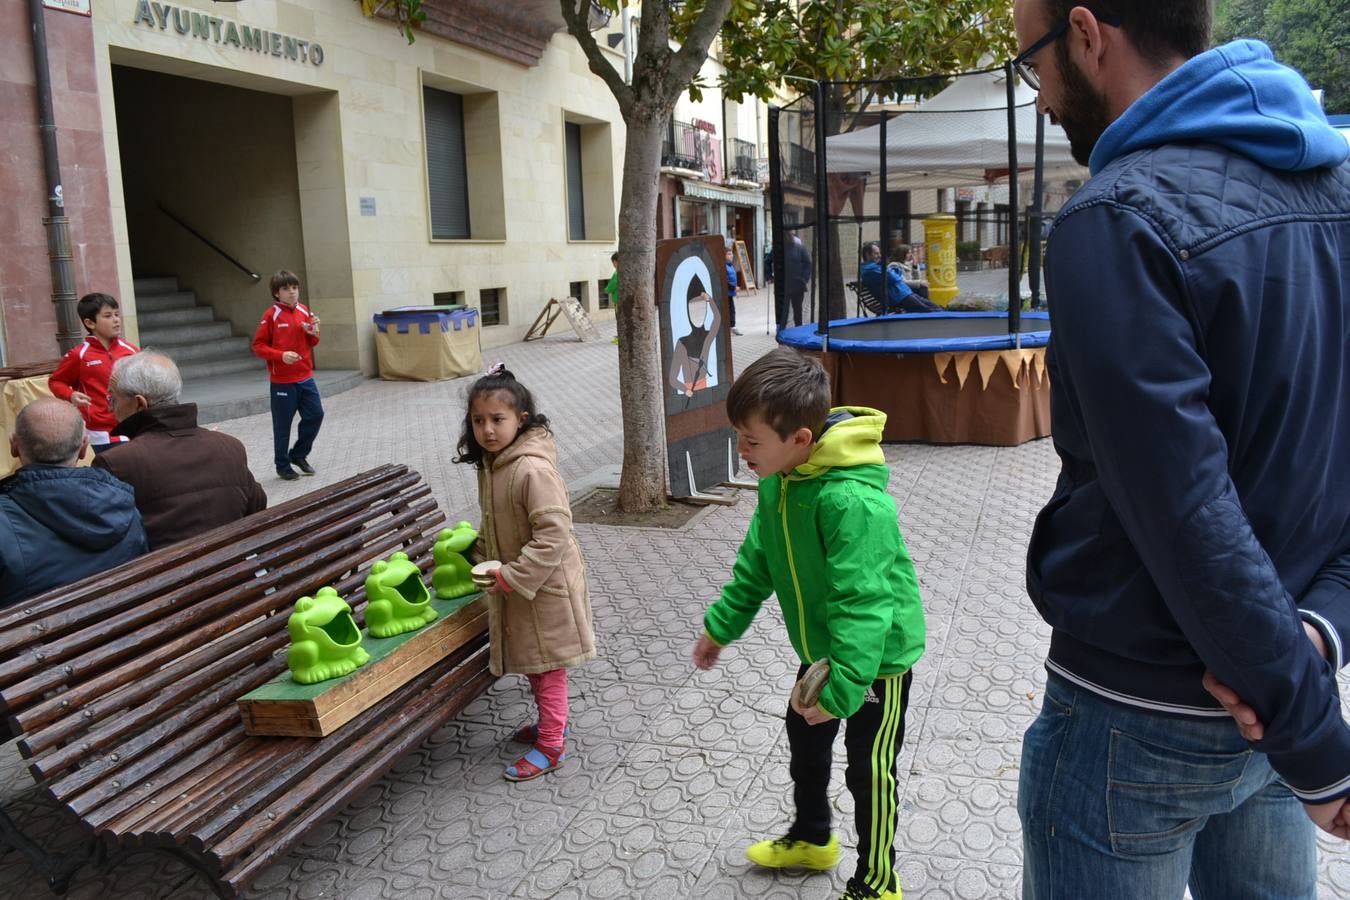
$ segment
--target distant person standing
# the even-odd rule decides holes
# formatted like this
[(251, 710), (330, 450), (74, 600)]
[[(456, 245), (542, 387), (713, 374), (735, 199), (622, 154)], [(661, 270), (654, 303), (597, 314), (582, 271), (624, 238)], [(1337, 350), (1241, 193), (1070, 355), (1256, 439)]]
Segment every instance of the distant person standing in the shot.
[[(270, 278), (270, 289), (275, 302), (263, 316), (253, 339), (253, 352), (267, 362), (271, 386), (270, 399), (274, 441), (274, 460), (277, 473), (284, 480), (296, 480), (300, 474), (311, 476), (316, 472), (307, 459), (323, 421), (324, 411), (313, 372), (312, 348), (320, 342), (320, 322), (299, 299), (300, 283), (296, 275), (283, 269)], [(298, 411), (300, 420), (295, 444), (290, 444), (291, 426)]]
[(783, 302), (779, 303), (777, 311), (777, 327), (780, 332), (787, 327), (789, 307), (791, 308), (794, 326), (802, 325), (802, 316), (804, 296), (811, 280), (812, 257), (802, 242), (800, 235), (794, 233), (786, 247), (785, 274), (785, 294)]
[[(619, 255), (617, 251), (610, 256), (613, 270), (610, 278), (605, 287), (605, 291), (609, 297), (609, 304), (614, 313), (617, 325), (619, 310)], [(611, 340), (615, 345), (619, 344), (619, 337), (617, 336)]]
[(118, 423), (108, 403), (108, 384), (115, 361), (139, 352), (137, 347), (121, 338), (120, 304), (112, 295), (104, 293), (90, 293), (81, 298), (77, 306), (77, 313), (88, 334), (84, 343), (68, 351), (47, 381), (53, 395), (74, 405), (83, 417), (90, 446), (97, 453), (129, 438), (110, 434)]
[(738, 285), (738, 276), (735, 268), (732, 249), (728, 247), (725, 252), (725, 258), (728, 283), (728, 312), (731, 332), (736, 335), (744, 334), (736, 325), (736, 312), (735, 301)]

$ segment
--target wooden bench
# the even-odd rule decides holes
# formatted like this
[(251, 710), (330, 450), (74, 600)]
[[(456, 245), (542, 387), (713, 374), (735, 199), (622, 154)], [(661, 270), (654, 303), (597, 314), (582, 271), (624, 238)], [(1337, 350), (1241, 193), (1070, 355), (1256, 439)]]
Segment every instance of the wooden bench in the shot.
[[(370, 471), (92, 577), (0, 611), (0, 707), (36, 782), (88, 834), (87, 850), (103, 860), (111, 852), (152, 847), (179, 856), (206, 876), (220, 896), (238, 896), (256, 876), (459, 712), (494, 681), (487, 670), (486, 630), (324, 739), (246, 736), (236, 698), (284, 672), (288, 614), (296, 599), (333, 584), (363, 622), (365, 603), (363, 584), (370, 562), (404, 549), (426, 575), (433, 567), (431, 548), (445, 517), (417, 473), (392, 464)], [(72, 871), (12, 831), (9, 836), (61, 892)]]
[(879, 316), (883, 311), (879, 302), (870, 290), (859, 281), (849, 281), (845, 286), (854, 293), (858, 317), (864, 317), (868, 315)]

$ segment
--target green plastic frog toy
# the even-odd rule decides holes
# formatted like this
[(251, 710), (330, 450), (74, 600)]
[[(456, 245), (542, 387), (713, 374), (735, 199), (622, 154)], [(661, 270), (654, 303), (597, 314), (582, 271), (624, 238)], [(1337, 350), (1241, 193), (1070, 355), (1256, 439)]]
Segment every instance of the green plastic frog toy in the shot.
[(302, 684), (312, 684), (349, 674), (369, 661), (370, 656), (361, 646), (362, 637), (354, 621), (350, 607), (332, 587), (322, 587), (314, 597), (301, 597), (288, 620), (288, 629), (292, 643), (287, 655), (287, 662), (294, 680)]
[(471, 577), (471, 565), (465, 555), (478, 537), (478, 533), (468, 521), (460, 521), (454, 528), (441, 530), (432, 551), (436, 566), (433, 572), (432, 581), (437, 597), (441, 599), (451, 599), (478, 592)]
[(393, 554), (389, 560), (375, 561), (365, 584), (368, 603), (365, 615), (366, 624), (370, 634), (379, 638), (386, 638), (416, 630), (435, 620), (439, 614), (430, 606), (430, 596), (417, 565), (411, 561), (406, 553), (400, 551)]

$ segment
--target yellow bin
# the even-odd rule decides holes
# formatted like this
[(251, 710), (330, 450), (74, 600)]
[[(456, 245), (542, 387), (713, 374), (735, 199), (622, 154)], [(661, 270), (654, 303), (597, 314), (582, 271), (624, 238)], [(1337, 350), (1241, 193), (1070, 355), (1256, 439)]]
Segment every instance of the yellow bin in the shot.
[(956, 245), (956, 217), (952, 215), (938, 214), (928, 216), (923, 220), (927, 247), (927, 271), (930, 300), (944, 308), (958, 295)]

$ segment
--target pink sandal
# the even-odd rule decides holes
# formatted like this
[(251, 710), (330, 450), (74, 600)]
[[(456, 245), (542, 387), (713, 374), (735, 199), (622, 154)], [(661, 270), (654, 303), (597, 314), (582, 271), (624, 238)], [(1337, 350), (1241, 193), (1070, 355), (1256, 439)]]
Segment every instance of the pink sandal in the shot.
[[(538, 728), (537, 724), (527, 724), (516, 730), (511, 736), (510, 740), (520, 743), (533, 745), (537, 743), (538, 737)], [(565, 725), (563, 733), (564, 739), (570, 735), (570, 725)]]
[(567, 755), (562, 747), (550, 748), (535, 746), (520, 759), (505, 769), (504, 776), (508, 781), (519, 782), (533, 779), (559, 768)]

